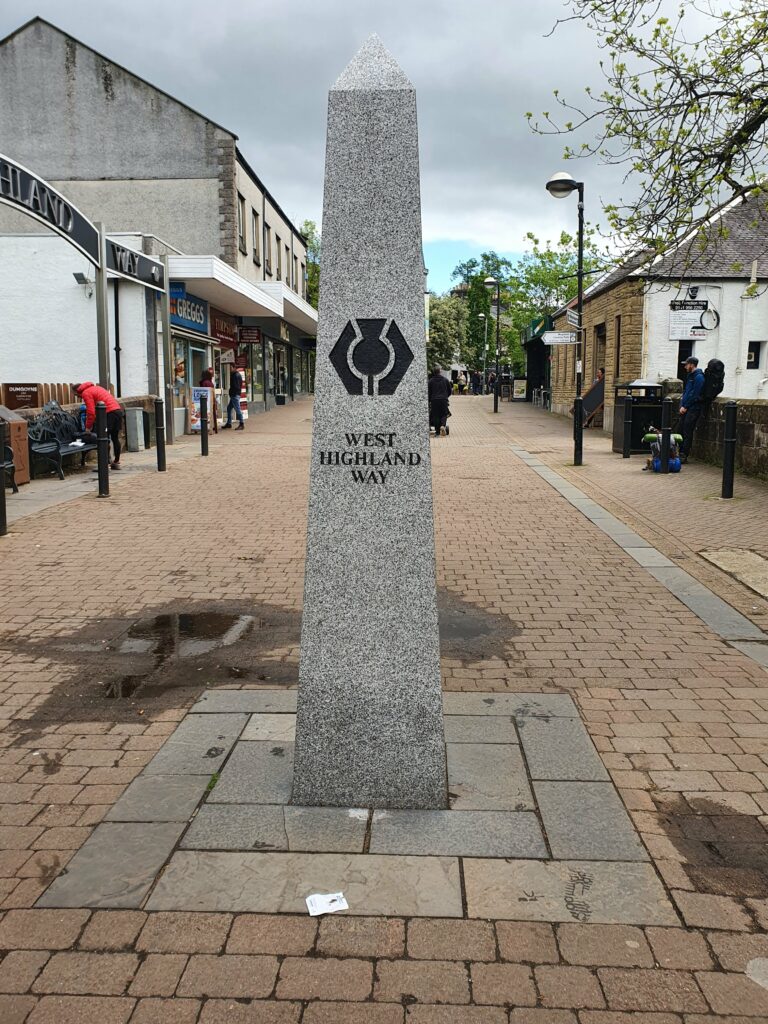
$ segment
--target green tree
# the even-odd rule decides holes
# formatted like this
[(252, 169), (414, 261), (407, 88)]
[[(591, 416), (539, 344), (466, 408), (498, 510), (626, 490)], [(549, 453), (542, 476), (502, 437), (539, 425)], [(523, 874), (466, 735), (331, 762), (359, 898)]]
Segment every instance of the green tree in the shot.
[[(570, 0), (570, 17), (561, 20), (583, 20), (592, 29), (605, 56), (600, 64), (606, 87), (597, 95), (587, 89), (584, 101), (565, 100), (555, 91), (560, 114), (527, 115), (535, 131), (546, 134), (574, 134), (585, 140), (566, 147), (566, 158), (597, 154), (607, 163), (624, 166), (631, 195), (604, 207), (609, 225), (633, 251), (663, 251), (682, 236), (693, 237), (697, 244), (689, 247), (691, 255), (721, 243), (728, 231), (719, 221), (708, 223), (723, 203), (749, 194), (758, 196), (762, 207), (768, 209), (768, 6), (764, 0), (736, 0), (731, 4), (681, 4), (672, 17), (662, 16), (668, 5), (661, 0)], [(692, 12), (697, 25), (690, 26)]]
[(428, 372), (437, 363), (445, 369), (449, 368), (466, 343), (467, 315), (467, 304), (459, 298), (449, 295), (437, 296), (430, 292), (429, 307), (429, 338), (427, 346), (427, 354)]
[(307, 219), (302, 222), (300, 230), (307, 242), (307, 299), (311, 305), (317, 308), (319, 297), (320, 261), (321, 251), (321, 237), (315, 221)]

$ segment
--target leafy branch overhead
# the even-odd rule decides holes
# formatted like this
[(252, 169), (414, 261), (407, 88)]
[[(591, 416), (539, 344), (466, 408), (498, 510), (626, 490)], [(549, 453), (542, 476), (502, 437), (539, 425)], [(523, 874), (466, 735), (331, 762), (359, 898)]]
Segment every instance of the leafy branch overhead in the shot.
[(566, 147), (566, 158), (599, 155), (605, 163), (623, 166), (629, 197), (604, 207), (609, 225), (633, 250), (648, 249), (661, 253), (675, 240), (694, 231), (702, 232), (701, 249), (727, 234), (726, 227), (707, 228), (708, 221), (723, 204), (738, 197), (759, 196), (761, 205), (768, 208), (768, 6), (764, 0), (737, 0), (727, 8), (707, 2), (681, 4), (670, 18), (663, 15), (671, 6), (663, 0), (570, 0), (571, 15), (561, 21), (582, 20), (594, 31), (604, 55), (600, 64), (606, 87), (596, 96), (588, 87), (583, 102), (554, 93), (559, 114), (527, 115), (535, 132), (576, 136), (578, 141)]

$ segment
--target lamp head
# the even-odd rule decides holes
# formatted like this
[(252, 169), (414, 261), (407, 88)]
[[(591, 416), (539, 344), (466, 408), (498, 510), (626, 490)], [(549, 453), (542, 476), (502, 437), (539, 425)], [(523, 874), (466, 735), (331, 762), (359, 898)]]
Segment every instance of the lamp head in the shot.
[(497, 283), (496, 279), (490, 276), (484, 279), (484, 283), (485, 287), (491, 288), (496, 287)]
[(567, 171), (555, 172), (545, 186), (550, 195), (556, 198), (565, 198), (572, 192), (577, 189), (579, 184), (575, 180)]
[(80, 285), (84, 285), (88, 283), (87, 277), (81, 272), (74, 272), (73, 276), (76, 282)]
[(483, 319), (485, 319), (485, 314), (483, 313), (479, 313), (478, 316), (478, 318)]

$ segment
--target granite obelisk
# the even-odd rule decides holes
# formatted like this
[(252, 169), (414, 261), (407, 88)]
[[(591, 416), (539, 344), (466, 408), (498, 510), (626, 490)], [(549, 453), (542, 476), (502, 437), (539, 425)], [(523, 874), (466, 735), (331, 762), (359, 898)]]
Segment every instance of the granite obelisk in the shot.
[(338, 79), (329, 96), (322, 241), (322, 258), (300, 678), (292, 803), (300, 805), (396, 808), (440, 808), (448, 806), (440, 679), (431, 474), (427, 413), (424, 291), (415, 88), (376, 36), (371, 36)]

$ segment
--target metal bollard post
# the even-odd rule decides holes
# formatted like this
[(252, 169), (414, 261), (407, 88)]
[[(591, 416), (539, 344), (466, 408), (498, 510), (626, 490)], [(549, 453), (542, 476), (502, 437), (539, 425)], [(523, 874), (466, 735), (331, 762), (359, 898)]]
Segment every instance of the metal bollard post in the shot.
[(201, 456), (208, 456), (209, 452), (208, 423), (208, 399), (207, 388), (201, 392), (200, 398), (201, 446)]
[(574, 466), (581, 466), (583, 463), (583, 397), (577, 396), (574, 400)]
[(110, 492), (109, 487), (109, 437), (107, 433), (107, 422), (106, 407), (104, 402), (96, 402), (96, 411), (97, 455), (99, 497), (108, 497)]
[(664, 475), (669, 473), (669, 465), (671, 441), (671, 433), (672, 407), (674, 400), (669, 397), (665, 397), (662, 403), (661, 438), (661, 471)]
[(631, 455), (632, 427), (632, 413), (633, 399), (631, 395), (626, 395), (625, 400), (624, 409), (623, 458), (628, 459)]
[(156, 435), (157, 467), (159, 472), (166, 472), (165, 426), (164, 402), (162, 398), (155, 398), (155, 427)]
[(723, 453), (723, 472), (721, 498), (728, 499), (733, 498), (734, 486), (735, 454), (736, 449), (737, 403), (733, 401), (725, 402), (725, 419)]
[[(8, 533), (5, 486), (5, 471), (3, 468), (0, 472), (0, 536), (4, 536)], [(0, 464), (4, 464), (5, 460), (6, 430), (5, 422), (0, 420)]]

